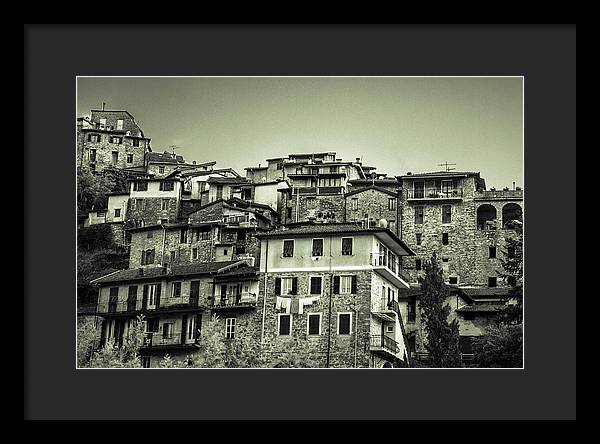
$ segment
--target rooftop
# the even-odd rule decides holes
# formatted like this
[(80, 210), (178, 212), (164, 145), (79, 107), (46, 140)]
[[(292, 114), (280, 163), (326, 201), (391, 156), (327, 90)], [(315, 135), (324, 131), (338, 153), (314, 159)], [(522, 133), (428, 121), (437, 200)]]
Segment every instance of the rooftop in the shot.
[(439, 171), (435, 172), (412, 173), (400, 176), (395, 177), (402, 179), (436, 177), (458, 177), (477, 176), (481, 173), (477, 172), (470, 172), (448, 171)]
[(91, 281), (91, 283), (101, 284), (153, 279), (167, 277), (180, 277), (192, 275), (214, 274), (228, 270), (235, 267), (247, 267), (246, 261), (224, 261), (222, 262), (199, 263), (180, 265), (173, 265), (168, 271), (167, 267), (137, 268), (117, 271)]
[(466, 312), (477, 313), (475, 312), (484, 313), (495, 313), (500, 311), (506, 308), (506, 305), (502, 304), (500, 305), (480, 304), (480, 305), (477, 304), (473, 305), (469, 305), (458, 308), (455, 312)]
[(362, 187), (358, 189), (350, 191), (345, 194), (345, 196), (349, 196), (363, 192), (370, 190), (373, 190), (381, 192), (397, 198), (397, 194), (387, 189), (382, 188), (377, 186), (369, 185), (371, 186)]

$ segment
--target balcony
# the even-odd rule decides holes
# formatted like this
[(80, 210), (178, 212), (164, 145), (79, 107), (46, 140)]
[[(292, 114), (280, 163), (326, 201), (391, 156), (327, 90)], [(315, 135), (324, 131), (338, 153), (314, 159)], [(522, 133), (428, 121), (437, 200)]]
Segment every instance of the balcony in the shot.
[(143, 305), (141, 300), (123, 301), (111, 302), (98, 305), (96, 313), (105, 316), (133, 316), (141, 313), (150, 312), (171, 312), (188, 311), (191, 309), (201, 309), (198, 297), (191, 296), (186, 302), (179, 302), (184, 298), (166, 298), (161, 300), (158, 305)]
[(371, 312), (377, 315), (378, 317), (387, 322), (396, 322), (396, 315), (400, 316), (400, 310), (398, 302), (395, 300), (388, 300), (386, 296), (378, 299), (374, 299), (371, 308)]
[(376, 272), (399, 288), (409, 288), (410, 279), (403, 271), (399, 265), (397, 257), (382, 253), (370, 253), (370, 263)]
[(427, 188), (421, 189), (406, 190), (406, 199), (409, 201), (426, 201), (430, 200), (439, 201), (459, 201), (463, 199), (463, 189), (461, 188), (442, 189), (432, 188)]
[(148, 332), (145, 334), (141, 348), (143, 350), (155, 349), (166, 350), (172, 350), (192, 348), (199, 348), (199, 339), (197, 338), (189, 339), (184, 336), (182, 339), (182, 331), (175, 331), (167, 336), (160, 332)]
[(234, 294), (230, 294), (223, 296), (217, 295), (210, 300), (208, 305), (210, 309), (217, 310), (255, 308), (257, 303), (257, 296), (255, 293), (245, 292)]
[(383, 358), (388, 359), (392, 358), (393, 359), (397, 357), (396, 355), (400, 352), (400, 348), (397, 342), (393, 339), (384, 335), (370, 335), (370, 351), (375, 354)]

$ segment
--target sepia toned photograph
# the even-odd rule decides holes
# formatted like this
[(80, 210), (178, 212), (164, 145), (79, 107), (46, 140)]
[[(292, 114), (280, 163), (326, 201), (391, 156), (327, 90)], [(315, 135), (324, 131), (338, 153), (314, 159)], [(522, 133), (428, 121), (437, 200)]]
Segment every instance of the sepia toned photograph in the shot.
[(75, 153), (76, 191), (73, 214), (76, 218), (76, 368), (229, 369), (328, 369), (525, 369), (524, 328), (527, 316), (524, 309), (524, 76), (438, 77), (266, 77), (76, 77)]

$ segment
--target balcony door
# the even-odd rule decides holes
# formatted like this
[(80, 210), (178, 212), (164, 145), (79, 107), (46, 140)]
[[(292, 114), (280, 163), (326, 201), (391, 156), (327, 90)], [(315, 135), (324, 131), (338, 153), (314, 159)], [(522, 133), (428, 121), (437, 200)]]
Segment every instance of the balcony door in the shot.
[(441, 183), (441, 193), (446, 197), (450, 197), (452, 193), (452, 180), (442, 180)]
[(424, 193), (425, 183), (422, 181), (418, 182), (414, 182), (413, 185), (413, 190), (414, 198), (422, 198), (424, 197)]

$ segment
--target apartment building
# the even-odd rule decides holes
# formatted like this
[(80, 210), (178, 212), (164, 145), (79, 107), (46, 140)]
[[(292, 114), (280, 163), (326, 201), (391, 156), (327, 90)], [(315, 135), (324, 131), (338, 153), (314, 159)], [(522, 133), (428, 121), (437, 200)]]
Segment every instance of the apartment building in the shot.
[(413, 254), (409, 247), (387, 228), (379, 227), (365, 228), (360, 224), (313, 224), (307, 223), (269, 232), (261, 235), (260, 292), (264, 309), (261, 333), (262, 355), (272, 366), (277, 366), (289, 352), (317, 367), (401, 367), (410, 365), (399, 290), (410, 287), (401, 268), (401, 257)]
[(91, 116), (78, 118), (76, 122), (77, 154), (77, 168), (86, 167), (98, 172), (110, 167), (125, 169), (144, 166), (146, 153), (151, 152), (150, 138), (146, 137), (132, 115), (127, 110), (91, 110)]
[(252, 319), (252, 325), (257, 324), (254, 320), (258, 287), (258, 277), (256, 268), (247, 266), (244, 261), (216, 262), (148, 268), (134, 268), (115, 272), (92, 281), (98, 288), (99, 293), (96, 314), (102, 318), (100, 345), (122, 345), (138, 315), (145, 316), (145, 338), (140, 351), (143, 367), (156, 367), (161, 359), (167, 354), (176, 360), (182, 361), (199, 350), (199, 340), (203, 324), (216, 312), (223, 326), (223, 341), (234, 339), (242, 331), (250, 332), (246, 318)]
[(134, 226), (154, 225), (159, 221), (166, 223), (173, 223), (179, 221), (183, 188), (183, 181), (175, 175), (167, 178), (144, 178), (132, 179), (129, 183), (129, 199), (126, 219), (132, 222)]

